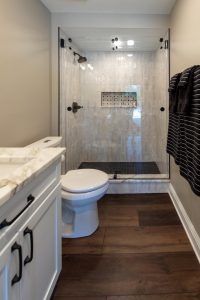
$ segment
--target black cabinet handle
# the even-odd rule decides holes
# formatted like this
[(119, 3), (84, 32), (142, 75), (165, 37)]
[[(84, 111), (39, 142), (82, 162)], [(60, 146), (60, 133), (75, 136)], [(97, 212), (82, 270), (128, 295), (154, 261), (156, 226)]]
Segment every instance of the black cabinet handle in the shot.
[(24, 231), (24, 236), (28, 234), (29, 234), (30, 238), (30, 256), (26, 256), (25, 260), (24, 261), (24, 265), (25, 265), (31, 262), (33, 258), (33, 234), (32, 230), (27, 227)]
[(35, 199), (35, 197), (31, 195), (30, 194), (27, 198), (28, 204), (14, 217), (11, 221), (7, 221), (5, 218), (0, 224), (0, 230), (4, 228), (5, 227), (12, 225), (20, 216), (31, 204)]
[(11, 282), (11, 284), (12, 286), (21, 280), (22, 276), (22, 249), (21, 245), (19, 245), (16, 241), (11, 248), (11, 251), (12, 253), (17, 250), (19, 255), (19, 275), (15, 274)]
[(162, 107), (160, 109), (161, 112), (165, 111), (165, 109), (166, 108)]

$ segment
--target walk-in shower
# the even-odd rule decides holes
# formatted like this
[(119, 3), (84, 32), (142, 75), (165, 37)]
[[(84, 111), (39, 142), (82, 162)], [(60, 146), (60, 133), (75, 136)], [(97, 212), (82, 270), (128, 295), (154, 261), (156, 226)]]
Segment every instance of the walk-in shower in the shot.
[[(144, 37), (148, 32), (143, 29), (141, 43), (136, 41), (132, 48), (126, 47), (113, 52), (109, 43), (107, 48), (99, 50), (92, 48), (95, 42), (90, 39), (82, 40), (76, 40), (76, 46), (70, 45), (60, 49), (60, 125), (63, 142), (67, 149), (66, 158), (66, 170), (81, 168), (92, 168), (102, 170), (109, 174), (110, 178), (116, 179), (127, 178), (149, 178), (156, 179), (169, 177), (169, 159), (166, 153), (167, 119), (167, 110), (168, 96), (167, 92), (169, 76), (169, 54), (166, 31), (157, 30), (158, 36), (152, 40)], [(67, 41), (69, 32), (60, 30), (60, 35)], [(160, 44), (160, 35), (163, 34), (163, 45)], [(77, 109), (71, 109), (75, 102)], [(79, 58), (74, 60), (75, 55)], [(111, 37), (108, 37), (108, 44)], [(135, 38), (131, 35), (130, 39)]]

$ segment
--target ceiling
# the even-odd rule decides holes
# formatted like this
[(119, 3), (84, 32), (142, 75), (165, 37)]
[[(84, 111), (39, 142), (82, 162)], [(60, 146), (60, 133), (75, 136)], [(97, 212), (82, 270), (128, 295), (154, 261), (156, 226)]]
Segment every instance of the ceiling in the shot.
[(117, 0), (41, 0), (46, 7), (52, 12), (67, 12), (90, 13), (111, 13), (146, 14), (169, 14), (171, 11), (176, 1), (177, 0)]

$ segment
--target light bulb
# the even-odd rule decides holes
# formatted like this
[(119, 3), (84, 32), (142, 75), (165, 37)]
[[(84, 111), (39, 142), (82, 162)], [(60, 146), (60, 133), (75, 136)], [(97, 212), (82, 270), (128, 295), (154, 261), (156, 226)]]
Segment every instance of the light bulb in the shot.
[(135, 44), (134, 40), (128, 40), (127, 43), (128, 46), (133, 46)]

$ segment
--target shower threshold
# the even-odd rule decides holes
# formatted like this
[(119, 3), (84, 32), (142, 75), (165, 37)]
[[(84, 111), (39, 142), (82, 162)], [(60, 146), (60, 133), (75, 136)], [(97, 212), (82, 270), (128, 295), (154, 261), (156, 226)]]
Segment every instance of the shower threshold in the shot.
[[(125, 177), (133, 177), (133, 173), (135, 175), (141, 175), (145, 177), (147, 175), (159, 175), (160, 173), (159, 169), (156, 163), (154, 162), (82, 162), (79, 167), (79, 169), (97, 169), (103, 171), (109, 175), (114, 174), (114, 179), (118, 179), (118, 177), (123, 177), (121, 176), (126, 175)], [(130, 175), (132, 176), (127, 176)]]

